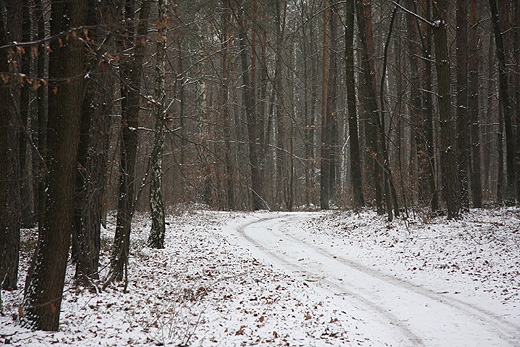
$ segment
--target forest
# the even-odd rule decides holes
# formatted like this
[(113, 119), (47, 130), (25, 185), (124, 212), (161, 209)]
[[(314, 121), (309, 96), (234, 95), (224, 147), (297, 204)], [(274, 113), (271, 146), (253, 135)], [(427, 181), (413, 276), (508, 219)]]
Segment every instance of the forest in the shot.
[[(520, 2), (513, 0), (338, 0), (184, 0), (1, 0), (0, 9), (0, 280), (3, 290), (18, 288), (20, 229), (38, 227), (38, 240), (25, 285), (25, 296), (21, 314), (26, 325), (41, 330), (57, 330), (67, 262), (72, 258), (77, 286), (106, 288), (116, 282), (126, 283), (132, 219), (136, 211), (151, 213), (149, 247), (164, 248), (165, 217), (175, 206), (197, 202), (215, 210), (279, 211), (371, 208), (388, 220), (419, 214), (441, 215), (454, 220), (473, 208), (519, 205), (520, 193)], [(99, 277), (100, 230), (109, 211), (115, 211), (117, 219), (108, 278)]]

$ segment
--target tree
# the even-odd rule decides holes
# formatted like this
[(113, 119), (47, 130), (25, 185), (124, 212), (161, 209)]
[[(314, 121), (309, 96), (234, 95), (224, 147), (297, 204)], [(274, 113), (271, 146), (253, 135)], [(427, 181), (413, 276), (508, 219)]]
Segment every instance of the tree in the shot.
[(254, 107), (255, 100), (254, 99), (253, 87), (249, 65), (247, 45), (247, 29), (245, 19), (245, 13), (238, 13), (234, 12), (235, 16), (239, 24), (239, 42), (241, 66), (241, 70), (243, 85), (242, 95), (245, 112), (248, 138), (249, 160), (249, 164), (251, 175), (252, 205), (253, 210), (267, 209), (268, 207), (263, 196), (263, 184), (260, 173), (259, 146), (259, 135), (260, 125)]
[(469, 47), (471, 55), (469, 61), (469, 70), (468, 93), (469, 97), (468, 114), (471, 124), (471, 181), (472, 203), (474, 208), (478, 208), (482, 207), (481, 161), (481, 144), (479, 120), (479, 62), (480, 58), (479, 49), (480, 49), (478, 28), (479, 30), (478, 6), (476, 0), (469, 0), (470, 17), (469, 28)]
[(115, 1), (105, 1), (101, 3), (94, 1), (89, 1), (88, 25), (94, 28), (89, 31), (90, 44), (96, 49), (86, 52), (90, 58), (87, 64), (88, 73), (85, 81), (80, 142), (78, 153), (78, 168), (76, 176), (76, 196), (74, 229), (72, 234), (73, 256), (76, 266), (76, 280), (83, 285), (92, 286), (91, 279), (99, 279), (98, 269), (99, 263), (101, 223), (105, 207), (103, 201), (107, 177), (107, 167), (109, 151), (109, 131), (111, 123), (110, 117), (113, 108), (114, 82), (112, 75), (112, 68), (106, 57), (109, 50), (114, 33), (102, 29), (118, 17), (118, 7)]
[(368, 115), (368, 121), (366, 125), (366, 149), (372, 173), (372, 181), (375, 191), (376, 208), (379, 214), (384, 214), (383, 201), (383, 194), (381, 184), (383, 181), (383, 175), (380, 158), (381, 154), (381, 149), (378, 106), (377, 101), (373, 62), (373, 48), (371, 22), (371, 8), (368, 3), (365, 7), (364, 0), (356, 0), (356, 15), (361, 47), (362, 51), (361, 56), (361, 65), (363, 72), (363, 79), (360, 83), (362, 87), (362, 97), (361, 101), (364, 110)]
[(336, 108), (337, 98), (337, 61), (336, 57), (337, 33), (337, 7), (331, 1), (324, 2), (323, 21), (323, 43), (322, 66), (322, 100), (321, 115), (322, 119), (321, 126), (321, 149), (320, 172), (320, 203), (321, 209), (330, 209), (330, 201), (334, 199), (333, 189), (335, 178), (335, 144), (337, 128), (337, 112)]
[(468, 41), (467, 39), (468, 31), (467, 10), (468, 0), (457, 0), (456, 23), (457, 28), (456, 33), (456, 83), (457, 87), (456, 92), (456, 100), (457, 104), (456, 111), (456, 138), (457, 156), (458, 172), (460, 184), (460, 201), (462, 210), (465, 211), (469, 210), (468, 175), (470, 164), (470, 136), (466, 135), (471, 133), (468, 118), (468, 55), (467, 51)]
[(83, 89), (84, 60), (83, 43), (70, 30), (86, 23), (87, 3), (79, 0), (72, 0), (68, 2), (51, 1), (51, 36), (71, 33), (51, 42), (51, 51), (49, 57), (49, 76), (52, 83), (52, 91), (49, 95), (48, 144), (48, 168), (45, 211), (39, 229), (38, 243), (32, 267), (32, 273), (28, 279), (23, 307), (24, 319), (29, 326), (43, 330), (58, 330), (60, 310), (69, 248), (71, 226), (73, 221), (73, 208), (77, 151), (79, 143), (79, 138)]
[(350, 151), (351, 183), (353, 198), (353, 207), (357, 209), (364, 206), (362, 171), (362, 167), (359, 146), (358, 120), (357, 113), (354, 66), (354, 24), (355, 0), (349, 0), (346, 2), (345, 43), (345, 60), (346, 64), (345, 68), (347, 95), (348, 123)]
[(120, 149), (119, 183), (116, 230), (111, 257), (110, 275), (104, 285), (104, 288), (113, 281), (123, 279), (123, 275), (127, 273), (127, 267), (130, 245), (131, 224), (135, 206), (134, 198), (135, 170), (138, 140), (137, 131), (141, 96), (140, 92), (144, 58), (146, 46), (146, 35), (148, 31), (148, 22), (150, 10), (151, 0), (143, 0), (138, 11), (138, 3), (133, 0), (129, 0), (125, 2), (124, 12), (127, 19), (124, 31), (118, 43), (120, 52), (131, 52), (121, 58), (120, 68), (121, 80), (121, 110), (122, 114), (121, 121), (122, 131)]
[(506, 56), (502, 29), (499, 17), (499, 11), (496, 0), (489, 0), (491, 15), (491, 19), (495, 40), (499, 72), (499, 88), (500, 102), (502, 109), (505, 129), (506, 151), (506, 172), (507, 180), (506, 197), (505, 202), (509, 205), (514, 204), (515, 196), (514, 198), (516, 181), (515, 164), (515, 138), (513, 133), (512, 114), (512, 109), (509, 91), (508, 73), (506, 65)]
[[(7, 216), (6, 206), (7, 200), (7, 186), (8, 170), (7, 165), (0, 165), (0, 284), (3, 282), (4, 272), (2, 265), (4, 262), (4, 256), (7, 244), (6, 220)], [(0, 107), (0, 161), (6, 164), (9, 146), (8, 138), (9, 120), (9, 107)], [(8, 49), (0, 49), (0, 77), (2, 77), (0, 84), (0, 100), (8, 100), (10, 91), (9, 84), (9, 79), (6, 79), (9, 68), (8, 59)], [(3, 15), (0, 15), (0, 45), (7, 45), (8, 41), (5, 24)], [(1, 297), (0, 299), (0, 308), (1, 306)]]
[(148, 243), (152, 248), (164, 248), (165, 230), (165, 217), (164, 204), (162, 194), (162, 189), (164, 140), (164, 124), (166, 120), (166, 115), (165, 100), (166, 96), (165, 89), (165, 64), (166, 42), (166, 34), (169, 24), (169, 19), (166, 12), (167, 6), (167, 0), (159, 0), (158, 7), (156, 55), (155, 78), (155, 124), (154, 141), (151, 156), (151, 176), (150, 193), (149, 198), (152, 222)]
[[(21, 86), (19, 79), (7, 77), (9, 81), (9, 87), (10, 91), (4, 105), (8, 110), (9, 115), (7, 136), (8, 142), (8, 149), (4, 164), (7, 169), (7, 200), (5, 205), (4, 228), (3, 232), (5, 233), (2, 261), (0, 265), (0, 284), (2, 288), (17, 288), (17, 283), (19, 263), (20, 234), (22, 201), (21, 200), (21, 170), (22, 166), (21, 159), (21, 135), (22, 129), (20, 107)], [(22, 37), (22, 10), (17, 1), (6, 1), (5, 8), (7, 16), (6, 23), (7, 41), (12, 42), (20, 42)], [(8, 54), (8, 68), (7, 75), (17, 76), (21, 73), (20, 67), (22, 60), (21, 51), (13, 47)]]
[(440, 123), (440, 148), (442, 183), (442, 191), (446, 206), (448, 219), (452, 219), (458, 217), (460, 210), (459, 181), (457, 171), (457, 164), (455, 146), (455, 139), (453, 121), (451, 109), (450, 84), (450, 64), (447, 37), (447, 24), (446, 20), (448, 3), (446, 0), (434, 0), (433, 4), (435, 20), (431, 23), (433, 29), (435, 46), (435, 59), (437, 75), (438, 103)]

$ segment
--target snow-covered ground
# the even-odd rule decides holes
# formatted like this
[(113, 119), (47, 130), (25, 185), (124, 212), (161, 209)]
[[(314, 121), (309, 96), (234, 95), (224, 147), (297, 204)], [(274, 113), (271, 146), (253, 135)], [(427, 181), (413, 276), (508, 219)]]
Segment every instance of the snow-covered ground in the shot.
[[(23, 293), (21, 289), (2, 293), (4, 316), (0, 316), (0, 342), (17, 346), (71, 345), (86, 346), (358, 346), (520, 346), (520, 209), (495, 209), (491, 210), (473, 210), (457, 221), (421, 216), (388, 222), (371, 211), (354, 212), (237, 213), (192, 210), (168, 218), (167, 246), (163, 251), (145, 248), (150, 222), (146, 216), (136, 216), (134, 225), (127, 294), (118, 285), (93, 293), (75, 288), (69, 280), (66, 286), (62, 308), (60, 332), (29, 331), (18, 326), (16, 320)], [(104, 231), (103, 274), (108, 263), (108, 250), (114, 229), (110, 227)], [(26, 268), (26, 257), (22, 257), (22, 269)]]

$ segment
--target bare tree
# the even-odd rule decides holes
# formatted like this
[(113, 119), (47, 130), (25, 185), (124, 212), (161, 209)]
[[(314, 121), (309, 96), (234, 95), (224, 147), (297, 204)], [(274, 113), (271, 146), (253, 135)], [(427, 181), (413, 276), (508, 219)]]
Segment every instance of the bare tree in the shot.
[(165, 211), (162, 191), (163, 173), (163, 161), (164, 143), (165, 135), (164, 130), (166, 118), (166, 107), (165, 102), (166, 98), (165, 85), (166, 34), (169, 25), (169, 21), (167, 13), (168, 0), (158, 0), (158, 7), (156, 55), (155, 78), (155, 124), (154, 141), (150, 160), (151, 176), (150, 193), (149, 198), (152, 222), (148, 243), (152, 248), (164, 248), (165, 230)]
[(447, 38), (447, 8), (449, 4), (446, 0), (434, 0), (433, 5), (435, 18), (432, 23), (435, 45), (435, 56), (437, 75), (438, 102), (440, 122), (440, 148), (443, 195), (447, 209), (448, 219), (457, 218), (460, 211), (459, 181), (457, 173), (457, 164), (455, 146), (455, 138), (452, 114), (451, 110), (450, 77), (450, 63)]
[(360, 154), (359, 143), (358, 123), (356, 99), (354, 65), (354, 26), (355, 0), (347, 0), (345, 11), (346, 16), (345, 27), (345, 55), (346, 67), (345, 67), (347, 95), (348, 121), (350, 152), (351, 184), (353, 195), (353, 204), (354, 208), (359, 208), (365, 205), (363, 193), (362, 166)]
[[(499, 86), (500, 102), (502, 109), (505, 129), (506, 151), (506, 173), (507, 181), (506, 196), (505, 200), (506, 204), (514, 204), (515, 196), (515, 185), (516, 181), (515, 162), (515, 157), (516, 153), (515, 146), (515, 139), (513, 131), (512, 113), (512, 109), (509, 91), (508, 73), (506, 65), (506, 59), (505, 48), (503, 38), (503, 29), (499, 17), (499, 11), (496, 0), (489, 0), (491, 14), (491, 18), (495, 39), (496, 49), (499, 71)], [(507, 12), (506, 8), (501, 11)], [(500, 3), (505, 6), (505, 2)]]
[[(48, 170), (45, 211), (39, 229), (38, 244), (34, 259), (32, 274), (28, 278), (23, 308), (25, 321), (34, 328), (45, 330), (58, 330), (60, 312), (70, 240), (70, 232), (73, 220), (73, 208), (77, 151), (79, 143), (79, 137), (83, 91), (84, 49), (82, 42), (72, 35), (51, 42), (51, 48), (49, 66), (49, 77), (53, 83), (52, 88), (53, 92), (49, 94), (48, 143)], [(87, 3), (79, 0), (66, 2), (51, 1), (51, 36), (61, 34), (86, 23)]]
[(148, 31), (148, 23), (151, 0), (145, 0), (139, 5), (136, 0), (128, 0), (125, 4), (126, 25), (122, 34), (122, 41), (118, 41), (121, 52), (131, 52), (121, 58), (120, 68), (122, 81), (121, 86), (122, 129), (121, 142), (117, 222), (111, 258), (110, 274), (104, 286), (106, 286), (114, 280), (122, 280), (127, 268), (130, 244), (131, 224), (135, 206), (134, 198), (135, 170), (138, 140), (137, 131), (141, 96), (140, 92), (143, 64), (146, 46), (146, 35)]

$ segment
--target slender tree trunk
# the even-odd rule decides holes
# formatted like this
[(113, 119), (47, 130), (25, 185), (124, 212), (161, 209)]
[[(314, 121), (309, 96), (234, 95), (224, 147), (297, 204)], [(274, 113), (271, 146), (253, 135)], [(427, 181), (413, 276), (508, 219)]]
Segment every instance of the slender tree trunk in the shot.
[(330, 14), (331, 12), (328, 1), (324, 1), (323, 20), (322, 74), (321, 118), (321, 145), (320, 174), (320, 205), (321, 209), (329, 209), (330, 195), (330, 133), (329, 126), (330, 121), (327, 106), (329, 81), (328, 83), (329, 73), (329, 38), (329, 22), (331, 21)]
[[(4, 254), (6, 253), (7, 239), (6, 226), (7, 212), (6, 208), (7, 198), (7, 187), (8, 169), (7, 165), (0, 165), (0, 284), (3, 282), (5, 270), (3, 270), (2, 265), (4, 262)], [(9, 127), (9, 107), (0, 107), (0, 162), (7, 163), (7, 159), (9, 147), (8, 137)], [(4, 49), (0, 51), (0, 76), (3, 77), (0, 81), (0, 100), (9, 100), (9, 96), (10, 92), (9, 83), (3, 81), (8, 74), (9, 69), (8, 58), (8, 51)], [(6, 45), (9, 43), (5, 27), (4, 16), (0, 14), (0, 45)], [(3, 14), (4, 8), (3, 3), (0, 9)], [(0, 299), (0, 310), (2, 308)]]
[[(500, 101), (502, 108), (505, 129), (506, 151), (506, 175), (507, 179), (506, 184), (506, 194), (505, 201), (507, 205), (513, 205), (515, 200), (515, 185), (516, 181), (515, 164), (515, 157), (516, 153), (512, 117), (513, 117), (510, 97), (509, 92), (508, 73), (506, 65), (506, 57), (502, 31), (499, 15), (499, 11), (496, 0), (489, 0), (491, 15), (491, 19), (495, 36), (495, 40), (499, 69), (499, 89)], [(503, 8), (502, 11), (508, 10)]]
[(478, 7), (477, 0), (469, 0), (470, 20), (469, 43), (471, 55), (469, 61), (469, 77), (468, 86), (469, 104), (468, 111), (471, 124), (471, 146), (472, 150), (471, 157), (471, 181), (472, 203), (474, 208), (478, 208), (482, 207), (481, 161), (481, 146), (479, 114), (479, 60), (480, 62), (478, 27), (479, 29)]
[[(425, 147), (427, 155), (427, 161), (425, 177), (428, 183), (430, 195), (429, 195), (431, 211), (437, 211), (439, 207), (439, 195), (435, 178), (436, 168), (435, 155), (434, 126), (433, 115), (434, 111), (433, 104), (433, 93), (432, 60), (432, 34), (433, 28), (429, 25), (423, 22), (423, 35), (422, 39), (423, 45), (424, 71), (423, 79), (424, 87), (424, 91), (422, 95), (423, 101), (423, 108), (424, 120), (423, 127), (424, 131)], [(425, 0), (423, 5), (426, 10), (425, 15), (427, 19), (431, 18), (431, 0)]]
[(382, 154), (382, 161), (385, 190), (385, 198), (387, 206), (388, 221), (392, 221), (394, 216), (399, 217), (399, 210), (397, 200), (397, 196), (390, 166), (390, 160), (386, 143), (385, 122), (385, 116), (386, 118), (384, 103), (385, 105), (384, 94), (384, 90), (389, 47), (397, 10), (395, 6), (392, 16), (384, 51), (383, 70), (381, 75), (380, 90), (379, 96), (380, 100), (379, 119), (378, 125)]
[[(137, 129), (140, 104), (140, 96), (141, 78), (145, 48), (145, 39), (148, 29), (148, 21), (150, 10), (151, 0), (143, 0), (139, 13), (139, 18), (132, 17), (136, 12), (137, 8), (132, 0), (128, 0), (125, 7), (125, 12), (128, 19), (124, 40), (120, 49), (124, 51), (130, 48), (133, 53), (128, 57), (123, 57), (120, 68), (122, 80), (121, 92), (122, 126), (120, 162), (118, 207), (115, 237), (111, 257), (111, 265), (109, 277), (105, 283), (104, 288), (114, 280), (122, 280), (127, 271), (130, 242), (131, 224), (134, 211), (134, 198), (135, 170), (138, 139)], [(134, 22), (138, 22), (137, 29)]]
[(362, 56), (361, 60), (363, 72), (363, 78), (362, 85), (364, 89), (364, 97), (361, 101), (364, 109), (368, 114), (369, 121), (366, 127), (366, 145), (371, 168), (373, 175), (373, 183), (375, 188), (376, 206), (378, 214), (384, 213), (381, 183), (383, 182), (383, 174), (382, 169), (378, 160), (381, 156), (380, 141), (378, 130), (379, 118), (378, 112), (379, 108), (377, 102), (375, 81), (374, 78), (372, 47), (371, 18), (370, 6), (364, 4), (364, 0), (356, 0), (356, 13), (362, 52)]
[(439, 107), (441, 139), (440, 145), (443, 195), (447, 209), (448, 219), (457, 218), (460, 212), (459, 183), (457, 172), (457, 164), (455, 146), (455, 137), (451, 109), (450, 84), (450, 64), (447, 37), (447, 26), (446, 17), (448, 4), (446, 0), (434, 0), (433, 5), (435, 15), (435, 19), (433, 29), (435, 45), (435, 52), (438, 87), (438, 103)]
[[(33, 265), (34, 269), (28, 283), (23, 306), (24, 318), (30, 327), (43, 330), (58, 330), (59, 318), (70, 240), (70, 232), (73, 220), (73, 208), (77, 151), (79, 143), (79, 137), (83, 91), (84, 55), (83, 42), (72, 37), (52, 41), (49, 66), (49, 76), (53, 84), (53, 92), (49, 96), (48, 153), (49, 160), (48, 164), (49, 170), (47, 183), (46, 208), (42, 223), (39, 228), (38, 244)], [(86, 24), (86, 2), (77, 0), (67, 2), (51, 1), (51, 35), (55, 35)]]
[(263, 193), (263, 186), (260, 173), (259, 150), (259, 141), (258, 132), (259, 128), (258, 119), (254, 107), (254, 98), (251, 77), (247, 55), (247, 49), (246, 45), (247, 39), (247, 34), (243, 14), (241, 14), (238, 19), (239, 23), (239, 38), (243, 88), (242, 95), (245, 108), (246, 121), (248, 137), (249, 155), (249, 163), (251, 175), (252, 205), (253, 210), (268, 209)]
[(228, 107), (229, 97), (230, 70), (229, 63), (229, 41), (231, 38), (229, 33), (230, 29), (230, 5), (229, 0), (222, 0), (222, 11), (221, 22), (222, 30), (221, 47), (222, 81), (220, 93), (220, 112), (224, 128), (225, 146), (226, 185), (226, 201), (228, 210), (235, 210), (234, 179), (234, 171), (232, 163), (231, 142), (231, 120)]
[[(37, 110), (37, 127), (38, 149), (44, 161), (38, 163), (34, 170), (37, 174), (37, 182), (35, 191), (36, 193), (36, 207), (38, 224), (43, 224), (43, 216), (45, 209), (46, 168), (47, 156), (47, 129), (48, 113), (47, 104), (48, 84), (43, 84), (36, 90)], [(37, 20), (37, 39), (42, 41), (45, 37), (45, 29), (44, 6), (41, 0), (34, 0), (35, 4), (35, 16)], [(46, 71), (47, 64), (46, 59), (48, 52), (44, 45), (38, 45), (37, 56), (37, 70), (38, 78), (44, 80), (47, 78)]]
[(288, 166), (290, 158), (286, 156), (287, 148), (286, 119), (283, 98), (284, 97), (282, 79), (282, 52), (285, 32), (286, 14), (287, 3), (285, 2), (282, 9), (280, 6), (280, 2), (276, 2), (276, 47), (276, 53), (273, 91), (276, 96), (275, 105), (276, 114), (275, 118), (276, 122), (276, 175), (277, 173), (275, 192), (277, 196), (275, 202), (281, 206), (284, 201), (287, 210), (286, 197), (287, 186), (289, 182), (289, 177)]
[(468, 4), (467, 0), (457, 0), (456, 27), (457, 25), (456, 36), (456, 44), (457, 48), (456, 61), (456, 78), (457, 92), (456, 100), (457, 104), (456, 111), (456, 138), (457, 156), (458, 172), (460, 184), (460, 201), (462, 211), (469, 211), (468, 174), (470, 159), (470, 130), (468, 115), (468, 75), (467, 70), (468, 59), (467, 48), (468, 44), (467, 39), (468, 26), (467, 21), (467, 8)]
[(516, 119), (516, 155), (515, 160), (516, 166), (515, 170), (516, 178), (516, 197), (517, 205), (520, 204), (520, 2), (516, 1), (512, 2), (513, 10), (513, 49), (514, 67), (513, 82), (514, 86), (513, 91), (513, 102), (515, 106), (514, 114)]
[(348, 121), (350, 153), (351, 183), (353, 197), (353, 206), (356, 210), (365, 205), (363, 193), (362, 166), (360, 155), (359, 144), (358, 122), (355, 85), (354, 64), (354, 26), (355, 0), (347, 0), (346, 6), (345, 51), (345, 57), (346, 65), (345, 69), (346, 79), (347, 99)]
[(163, 161), (164, 143), (165, 101), (166, 97), (165, 84), (166, 35), (168, 26), (167, 4), (167, 0), (158, 0), (158, 16), (157, 25), (158, 29), (156, 49), (155, 82), (155, 104), (156, 110), (155, 125), (154, 142), (151, 155), (151, 173), (150, 194), (149, 198), (152, 222), (148, 243), (152, 248), (164, 248), (165, 230), (165, 215), (164, 204), (162, 194), (162, 182), (163, 170), (162, 165)]
[[(36, 221), (34, 211), (34, 194), (31, 181), (32, 173), (28, 164), (27, 151), (27, 137), (21, 134), (19, 143), (20, 165), (20, 174), (21, 218), (21, 226), (27, 228), (33, 227)], [(21, 86), (20, 105), (19, 109), (20, 111), (21, 126), (27, 130), (31, 107), (30, 99), (31, 95), (31, 86), (28, 84)], [(21, 42), (27, 42), (31, 41), (31, 13), (29, 10), (29, 0), (22, 0), (22, 25)], [(21, 72), (27, 76), (31, 76), (31, 53), (28, 51), (21, 55)]]

